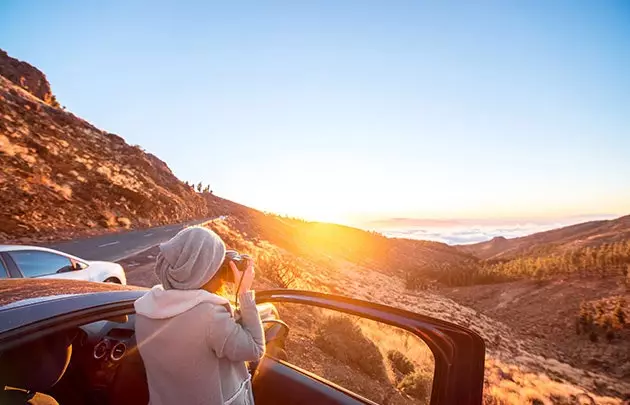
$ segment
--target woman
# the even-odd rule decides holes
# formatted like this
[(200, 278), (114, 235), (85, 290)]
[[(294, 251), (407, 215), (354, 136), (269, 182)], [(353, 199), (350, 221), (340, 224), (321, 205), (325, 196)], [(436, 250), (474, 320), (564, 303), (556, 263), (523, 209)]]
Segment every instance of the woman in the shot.
[[(136, 337), (140, 354), (145, 364), (151, 405), (204, 404), (253, 404), (250, 377), (244, 361), (257, 361), (263, 356), (265, 348), (264, 333), (251, 288), (254, 276), (253, 264), (250, 259), (238, 292), (241, 318), (237, 323), (228, 300), (217, 293), (223, 290), (227, 275), (219, 271), (224, 260), (226, 249), (222, 240), (210, 230), (200, 227), (192, 227), (182, 231), (169, 241), (160, 245), (155, 271), (162, 284), (154, 287), (145, 295), (135, 302), (136, 316)], [(240, 280), (242, 274), (231, 261), (229, 266), (234, 274), (233, 280)]]

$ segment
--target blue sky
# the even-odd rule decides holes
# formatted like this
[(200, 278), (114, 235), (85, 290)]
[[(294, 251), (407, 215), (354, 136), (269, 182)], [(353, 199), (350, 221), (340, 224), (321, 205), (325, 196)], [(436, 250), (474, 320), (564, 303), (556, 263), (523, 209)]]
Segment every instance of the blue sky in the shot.
[(625, 1), (571, 1), (393, 2), (378, 1), (260, 2), (79, 2), (3, 1), (0, 5), (0, 46), (13, 56), (31, 63), (46, 73), (61, 104), (101, 128), (113, 132), (163, 158), (181, 179), (209, 183), (216, 194), (265, 210), (309, 218), (358, 224), (387, 218), (470, 219), (559, 219), (584, 215), (618, 215), (630, 213), (630, 5)]

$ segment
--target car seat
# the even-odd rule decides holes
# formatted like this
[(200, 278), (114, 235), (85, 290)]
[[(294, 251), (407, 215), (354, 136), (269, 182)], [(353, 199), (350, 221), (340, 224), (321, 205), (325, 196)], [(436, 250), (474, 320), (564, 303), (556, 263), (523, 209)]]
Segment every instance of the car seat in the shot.
[(46, 336), (40, 339), (0, 353), (0, 401), (0, 405), (26, 404), (41, 405), (56, 405), (59, 403), (52, 397), (42, 392), (50, 390), (64, 375), (71, 358), (74, 333), (61, 332)]

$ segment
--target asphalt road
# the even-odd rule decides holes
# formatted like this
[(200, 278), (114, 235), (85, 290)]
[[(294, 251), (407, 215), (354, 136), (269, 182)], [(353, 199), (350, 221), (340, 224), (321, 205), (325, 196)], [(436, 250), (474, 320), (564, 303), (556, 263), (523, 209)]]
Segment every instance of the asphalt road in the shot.
[(197, 220), (183, 223), (140, 230), (136, 230), (116, 233), (46, 245), (47, 247), (64, 252), (89, 260), (118, 261), (165, 241), (171, 238), (184, 227), (198, 224), (208, 220)]

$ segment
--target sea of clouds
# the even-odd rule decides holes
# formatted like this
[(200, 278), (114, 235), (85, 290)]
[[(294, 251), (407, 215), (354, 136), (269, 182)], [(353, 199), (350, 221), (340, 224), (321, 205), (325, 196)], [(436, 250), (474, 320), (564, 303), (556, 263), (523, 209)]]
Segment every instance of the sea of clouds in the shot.
[(482, 220), (477, 223), (473, 220), (435, 221), (410, 220), (400, 219), (374, 224), (373, 229), (387, 236), (405, 238), (436, 241), (446, 243), (451, 245), (476, 243), (486, 241), (498, 236), (509, 238), (519, 237), (596, 219), (609, 219), (613, 216), (605, 216), (585, 217), (587, 216), (557, 220), (519, 221), (514, 220), (504, 221), (499, 220), (495, 221)]
[(466, 228), (446, 227), (440, 227), (420, 228), (414, 227), (403, 229), (387, 229), (381, 230), (381, 233), (393, 237), (427, 240), (437, 241), (449, 244), (466, 244), (486, 241), (498, 236), (502, 236), (509, 238), (528, 235), (533, 233), (540, 232), (560, 227), (563, 224), (553, 225), (523, 224), (525, 225), (506, 227), (499, 227), (483, 226)]

